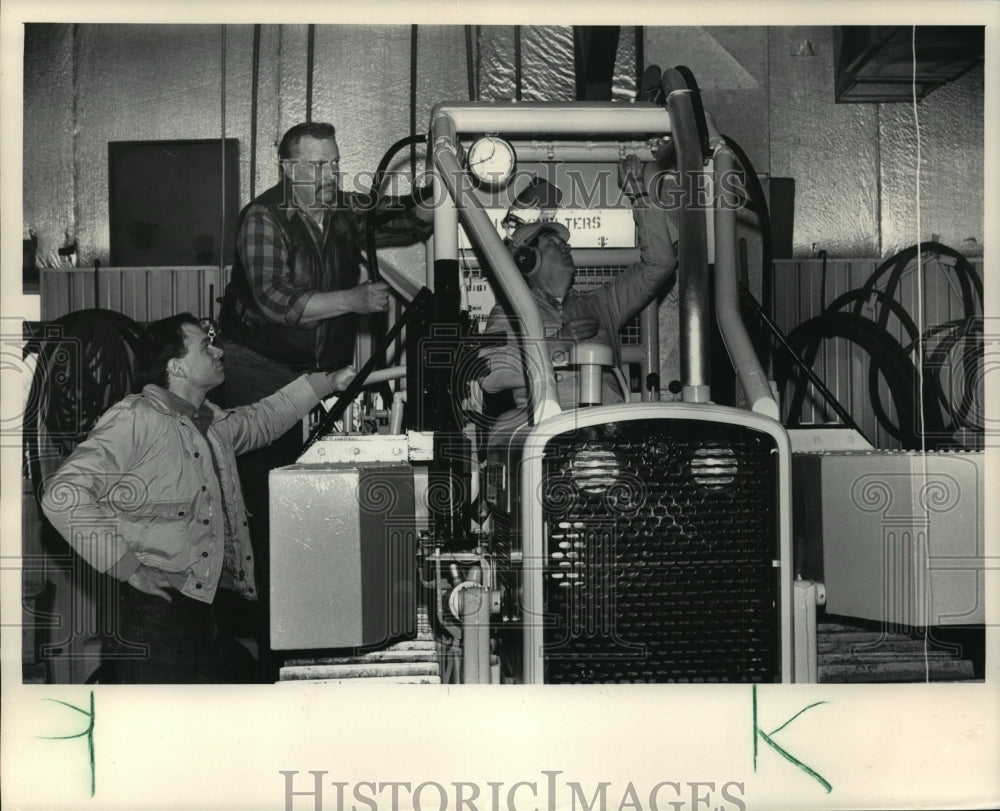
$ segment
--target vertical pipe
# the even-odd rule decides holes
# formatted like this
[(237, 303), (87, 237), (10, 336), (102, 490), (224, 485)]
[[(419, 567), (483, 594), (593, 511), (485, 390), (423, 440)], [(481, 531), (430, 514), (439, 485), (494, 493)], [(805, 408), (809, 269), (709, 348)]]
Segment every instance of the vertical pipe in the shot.
[(737, 270), (738, 237), (736, 208), (725, 200), (725, 178), (735, 173), (735, 161), (732, 153), (722, 140), (717, 138), (715, 142), (715, 209), (717, 217), (715, 225), (715, 304), (720, 333), (727, 352), (752, 410), (779, 420), (779, 409), (740, 316), (738, 299)]
[(255, 197), (256, 170), (257, 156), (257, 138), (260, 54), (261, 24), (255, 24), (253, 30), (252, 75), (251, 100), (250, 151), (250, 160), (249, 197), (252, 201)]
[[(419, 404), (411, 401), (411, 406), (434, 413), (434, 461), (429, 471), (429, 489), (436, 488), (439, 493), (448, 495), (443, 509), (432, 509), (433, 527), (440, 540), (446, 543), (463, 536), (465, 528), (463, 517), (468, 513), (462, 502), (464, 484), (462, 462), (454, 458), (458, 432), (450, 402), (450, 378), (438, 369), (421, 395), (426, 401)], [(445, 185), (445, 170), (436, 165), (433, 176), (434, 190), (434, 255), (427, 267), (429, 287), (435, 294), (435, 322), (443, 328), (453, 327), (456, 342), (459, 335), (461, 285), (459, 277), (458, 242), (458, 210), (455, 203), (455, 196)], [(446, 136), (454, 143), (455, 133), (452, 128)], [(425, 376), (432, 373), (425, 369), (421, 372)]]
[(220, 197), (221, 203), (220, 224), (219, 261), (220, 275), (225, 263), (224, 252), (226, 228), (226, 26), (222, 24), (220, 32), (221, 47), (220, 60), (221, 64), (220, 75), (220, 138), (221, 182)]
[[(451, 369), (425, 364), (423, 371), (424, 387), (422, 409), (430, 418), (428, 428), (434, 432), (434, 459), (429, 470), (430, 489), (438, 491), (439, 499), (430, 498), (434, 528), (438, 539), (446, 544), (461, 538), (465, 533), (464, 517), (468, 514), (465, 500), (471, 486), (466, 480), (461, 450), (460, 427), (456, 422), (452, 399), (460, 395), (452, 390)], [(434, 319), (432, 329), (439, 330), (440, 338), (432, 337), (432, 342), (451, 343), (457, 344), (460, 337), (460, 302), (461, 290), (458, 259), (437, 257), (434, 262)]]
[[(83, 163), (80, 159), (80, 103), (79, 76), (81, 60), (80, 48), (81, 30), (81, 25), (75, 22), (72, 26), (72, 60), (71, 64), (72, 76), (72, 137), (72, 179), (71, 183), (72, 195), (73, 217), (72, 225), (74, 233), (78, 231), (80, 220), (79, 192), (82, 167)], [(76, 256), (78, 267), (81, 263), (83, 247), (78, 238), (77, 242), (78, 248)]]
[(472, 567), (461, 593), (463, 660), (463, 684), (484, 684), (490, 682), (491, 673), (489, 644), (490, 600), (489, 590), (482, 582), (482, 571), (478, 565)]
[[(417, 119), (416, 103), (417, 89), (418, 59), (418, 25), (411, 25), (410, 59), (409, 130), (411, 138), (416, 135)], [(417, 156), (416, 142), (412, 141), (410, 147), (411, 182), (415, 180)]]
[(640, 332), (644, 350), (640, 366), (642, 401), (658, 401), (660, 397), (660, 385), (659, 332), (658, 305), (655, 299), (640, 312)]
[(679, 243), (678, 279), (681, 355), (680, 359), (683, 400), (690, 402), (709, 402), (710, 395), (709, 337), (710, 333), (709, 292), (705, 214), (698, 204), (699, 177), (703, 166), (700, 139), (687, 83), (676, 69), (668, 69), (662, 73), (662, 82), (670, 124), (676, 146), (678, 167), (680, 172), (683, 205), (678, 224), (680, 236)]
[[(461, 184), (467, 176), (459, 164), (455, 153), (456, 135), (455, 122), (447, 108), (436, 108), (432, 117), (433, 156), (435, 167), (435, 184), (442, 182), (452, 200), (461, 196), (463, 221), (475, 244), (479, 247), (495, 274), (494, 278), (507, 298), (523, 327), (525, 341), (522, 346), (526, 359), (526, 369), (529, 385), (528, 390), (534, 424), (561, 412), (555, 393), (555, 375), (548, 352), (543, 350), (544, 330), (540, 314), (526, 283), (514, 263), (482, 205), (472, 194), (464, 193)], [(444, 206), (439, 204), (435, 209), (435, 229), (438, 223), (437, 217)], [(437, 247), (437, 257), (443, 256), (443, 248)], [(451, 247), (457, 258), (457, 244)]]
[(640, 98), (640, 94), (642, 87), (642, 79), (645, 68), (644, 63), (644, 30), (643, 26), (635, 26), (634, 30), (635, 44), (635, 101), (645, 100)]
[(799, 683), (817, 683), (818, 677), (817, 606), (825, 604), (825, 591), (823, 584), (808, 580), (795, 580), (793, 586), (793, 617), (792, 640), (793, 670), (792, 681)]
[(522, 65), (521, 42), (521, 26), (514, 26), (514, 53), (515, 85), (515, 100), (520, 101), (522, 89)]
[(315, 35), (315, 25), (311, 24), (307, 26), (307, 60), (306, 93), (306, 122), (312, 122), (312, 116), (313, 83), (314, 65)]
[(427, 264), (427, 286), (431, 291), (435, 291), (434, 267), (438, 258), (458, 260), (458, 211), (454, 200), (449, 193), (439, 172), (435, 172), (433, 178), (435, 206), (433, 214), (434, 229), (432, 253)]
[(477, 96), (477, 84), (474, 66), (473, 26), (465, 25), (465, 32), (466, 64), (467, 72), (468, 96), (470, 101), (475, 101)]

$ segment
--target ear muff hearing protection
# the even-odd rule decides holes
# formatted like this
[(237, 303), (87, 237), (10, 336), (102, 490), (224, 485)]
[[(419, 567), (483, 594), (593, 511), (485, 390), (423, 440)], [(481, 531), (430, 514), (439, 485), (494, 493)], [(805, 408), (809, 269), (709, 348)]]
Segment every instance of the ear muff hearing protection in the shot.
[(515, 264), (522, 275), (528, 275), (537, 270), (541, 263), (541, 255), (537, 248), (531, 245), (518, 245), (513, 250), (512, 256)]

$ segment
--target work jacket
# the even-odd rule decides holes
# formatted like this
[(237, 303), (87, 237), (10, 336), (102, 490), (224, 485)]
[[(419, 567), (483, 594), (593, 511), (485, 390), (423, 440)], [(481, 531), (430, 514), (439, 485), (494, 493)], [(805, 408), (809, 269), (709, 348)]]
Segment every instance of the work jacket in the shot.
[[(301, 376), (274, 394), (252, 405), (223, 410), (208, 402), (214, 417), (204, 437), (191, 420), (173, 407), (164, 388), (147, 384), (139, 395), (129, 395), (106, 412), (89, 435), (46, 482), (42, 503), (45, 514), (74, 550), (96, 569), (126, 580), (140, 564), (163, 570), (182, 593), (201, 602), (212, 602), (223, 574), (227, 511), (235, 548), (236, 571), (226, 572), (225, 584), (248, 599), (257, 599), (246, 510), (236, 471), (236, 456), (267, 445), (281, 435), (318, 403), (318, 396), (306, 378)], [(219, 475), (214, 470), (211, 450), (217, 460)]]

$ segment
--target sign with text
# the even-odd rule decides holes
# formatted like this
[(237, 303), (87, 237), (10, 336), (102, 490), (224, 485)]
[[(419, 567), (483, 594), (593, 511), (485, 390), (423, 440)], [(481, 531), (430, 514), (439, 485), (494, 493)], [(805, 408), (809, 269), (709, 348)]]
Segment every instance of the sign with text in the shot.
[[(624, 248), (634, 248), (636, 244), (635, 225), (631, 209), (625, 208), (563, 208), (544, 218), (564, 225), (570, 231), (570, 243), (573, 248), (601, 249)], [(501, 237), (507, 234), (501, 222), (508, 211), (504, 208), (487, 208), (486, 211)], [(459, 237), (459, 248), (468, 249), (473, 246), (464, 229), (460, 226)]]

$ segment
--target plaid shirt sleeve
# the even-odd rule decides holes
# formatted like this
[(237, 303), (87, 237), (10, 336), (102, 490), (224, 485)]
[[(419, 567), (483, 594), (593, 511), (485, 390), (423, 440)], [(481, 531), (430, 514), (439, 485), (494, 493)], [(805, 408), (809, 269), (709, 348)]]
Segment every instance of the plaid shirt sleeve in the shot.
[(265, 207), (254, 205), (247, 212), (237, 236), (238, 251), (248, 274), (254, 298), (263, 315), (269, 320), (286, 325), (298, 325), (305, 306), (314, 291), (294, 282), (286, 261), (287, 253), (279, 230)]

